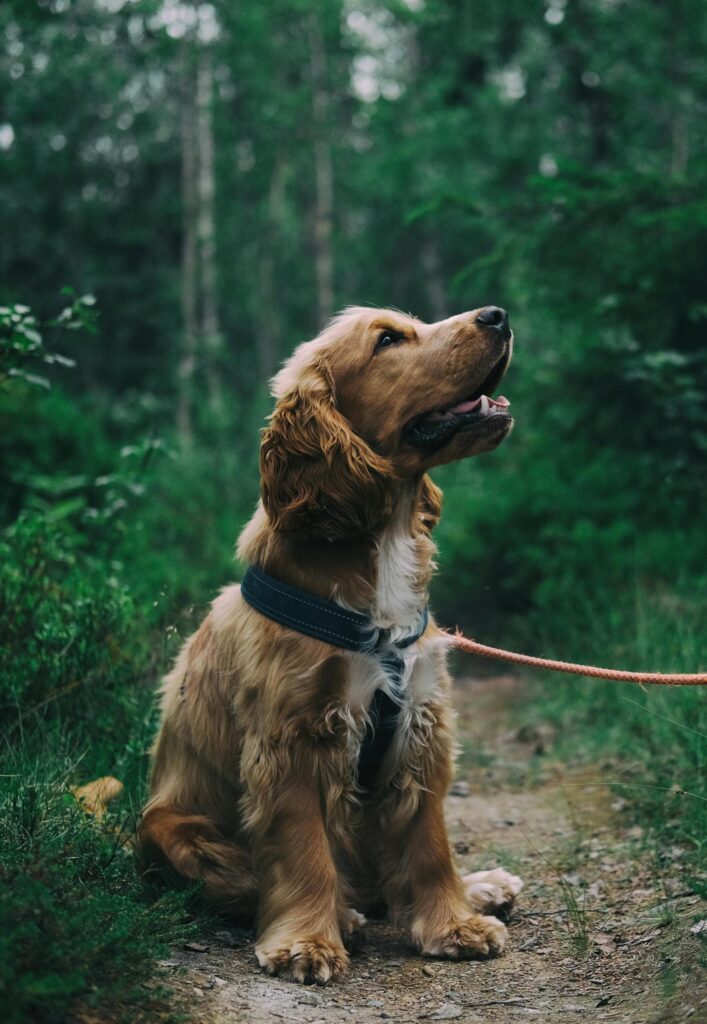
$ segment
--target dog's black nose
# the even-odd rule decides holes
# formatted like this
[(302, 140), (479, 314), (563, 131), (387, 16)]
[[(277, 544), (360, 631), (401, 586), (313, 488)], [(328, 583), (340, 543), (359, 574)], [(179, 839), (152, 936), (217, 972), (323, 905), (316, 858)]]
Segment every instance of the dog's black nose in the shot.
[(502, 330), (508, 328), (508, 316), (505, 309), (495, 306), (488, 306), (483, 308), (476, 318), (476, 323), (484, 326), (497, 328)]

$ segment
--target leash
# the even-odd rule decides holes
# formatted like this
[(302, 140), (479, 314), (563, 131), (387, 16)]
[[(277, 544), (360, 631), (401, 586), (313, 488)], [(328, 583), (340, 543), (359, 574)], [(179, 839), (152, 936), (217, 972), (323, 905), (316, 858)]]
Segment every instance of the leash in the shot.
[(615, 681), (670, 686), (707, 686), (707, 673), (690, 674), (634, 672), (573, 663), (527, 655), (489, 646), (467, 638), (458, 631), (454, 633), (446, 633), (453, 647), (478, 656), (554, 671)]

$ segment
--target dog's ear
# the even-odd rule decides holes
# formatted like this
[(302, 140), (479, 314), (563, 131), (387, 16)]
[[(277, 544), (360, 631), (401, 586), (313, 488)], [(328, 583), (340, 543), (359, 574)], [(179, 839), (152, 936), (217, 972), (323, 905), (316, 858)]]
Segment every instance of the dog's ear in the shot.
[(435, 527), (441, 517), (443, 492), (431, 479), (428, 474), (424, 474), (421, 481), (417, 505), (417, 517), (424, 531), (429, 535)]
[(320, 535), (329, 539), (362, 534), (374, 528), (390, 512), (394, 474), (390, 463), (371, 449), (364, 440), (354, 434), (351, 426), (336, 408), (333, 384), (330, 375), (324, 366), (314, 366), (291, 389), (279, 398), (269, 424), (263, 433), (260, 450), (261, 496), (269, 521), (275, 529)]

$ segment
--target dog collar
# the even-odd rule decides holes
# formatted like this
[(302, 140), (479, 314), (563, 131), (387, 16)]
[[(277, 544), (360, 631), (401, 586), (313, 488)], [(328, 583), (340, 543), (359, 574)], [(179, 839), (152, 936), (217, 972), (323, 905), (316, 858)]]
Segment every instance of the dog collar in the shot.
[(276, 579), (257, 566), (249, 566), (241, 583), (241, 594), (248, 604), (265, 616), (295, 631), (349, 651), (378, 655), (384, 663), (389, 655), (395, 656), (391, 648), (405, 649), (420, 639), (427, 627), (430, 615), (426, 606), (423, 610), (419, 629), (395, 642), (391, 641), (390, 630), (375, 626), (366, 615), (342, 607), (334, 602)]
[(367, 616), (344, 608), (333, 602), (278, 580), (256, 566), (249, 566), (241, 583), (241, 593), (245, 601), (259, 613), (294, 631), (343, 649), (376, 657), (389, 679), (392, 696), (382, 687), (375, 691), (368, 712), (368, 724), (361, 743), (357, 771), (357, 784), (365, 790), (370, 787), (392, 742), (400, 712), (400, 688), (404, 667), (402, 651), (416, 642), (426, 630), (430, 618), (427, 605), (423, 610), (419, 627), (415, 632), (395, 641), (391, 640), (390, 630), (375, 626)]

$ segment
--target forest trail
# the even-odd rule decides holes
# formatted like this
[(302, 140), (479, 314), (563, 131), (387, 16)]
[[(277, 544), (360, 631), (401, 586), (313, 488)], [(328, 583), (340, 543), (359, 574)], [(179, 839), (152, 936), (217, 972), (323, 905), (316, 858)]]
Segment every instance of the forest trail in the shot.
[(658, 874), (653, 857), (639, 851), (640, 831), (622, 819), (625, 801), (609, 784), (617, 766), (605, 761), (591, 771), (560, 763), (553, 755), (553, 736), (550, 727), (512, 728), (510, 710), (523, 696), (523, 681), (508, 675), (479, 680), (459, 679), (455, 691), (462, 748), (456, 788), (447, 800), (447, 819), (459, 866), (467, 872), (500, 865), (523, 877), (525, 884), (509, 927), (510, 939), (506, 954), (489, 962), (423, 960), (406, 946), (404, 933), (384, 923), (370, 921), (362, 948), (353, 955), (348, 975), (328, 988), (303, 987), (264, 976), (257, 968), (250, 934), (227, 928), (202, 938), (204, 949), (176, 949), (165, 964), (178, 1004), (203, 1024), (298, 1022), (322, 1024), (458, 1020), (462, 1024), (479, 1024), (534, 1019), (547, 1024), (577, 1020), (654, 1024), (685, 1020), (707, 1020), (707, 988), (699, 989), (698, 973), (688, 974), (698, 940), (688, 929), (700, 900), (681, 876), (679, 849), (670, 868)]

